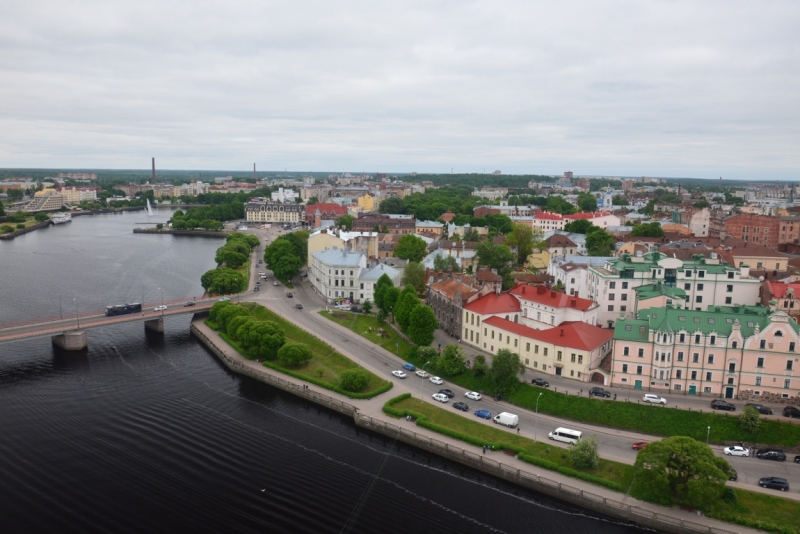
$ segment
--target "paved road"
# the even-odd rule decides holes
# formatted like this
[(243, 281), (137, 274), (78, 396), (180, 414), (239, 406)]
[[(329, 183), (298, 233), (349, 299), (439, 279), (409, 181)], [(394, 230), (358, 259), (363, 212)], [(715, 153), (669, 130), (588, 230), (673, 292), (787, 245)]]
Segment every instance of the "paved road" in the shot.
[[(435, 402), (430, 395), (445, 386), (455, 393), (453, 400), (444, 406), (447, 410), (457, 399), (466, 402), (470, 408), (470, 413), (477, 409), (487, 409), (494, 415), (502, 411), (509, 411), (519, 415), (521, 435), (545, 441), (549, 432), (560, 426), (579, 430), (589, 435), (596, 434), (598, 438), (598, 449), (602, 457), (632, 464), (638, 454), (632, 448), (633, 441), (657, 441), (658, 437), (630, 431), (612, 429), (568, 421), (528, 411), (486, 398), (476, 402), (464, 398), (465, 389), (447, 382), (442, 386), (437, 386), (412, 374), (404, 380), (393, 377), (390, 371), (401, 368), (403, 361), (387, 352), (376, 348), (372, 343), (333, 322), (322, 317), (318, 312), (327, 308), (308, 282), (303, 282), (296, 278), (293, 282), (294, 288), (290, 290), (282, 286), (273, 286), (274, 277), (263, 265), (257, 266), (254, 262), (251, 286), (258, 280), (257, 271), (265, 271), (270, 281), (262, 284), (262, 291), (249, 293), (246, 299), (255, 301), (290, 319), (376, 372), (404, 385), (427, 402)], [(739, 474), (739, 480), (734, 485), (774, 494), (774, 490), (763, 490), (756, 486), (758, 479), (765, 476), (781, 476), (788, 479), (792, 488), (791, 494), (800, 499), (800, 464), (793, 463), (791, 455), (788, 462), (776, 462), (747, 458), (726, 457)], [(557, 382), (548, 376), (552, 388), (575, 394), (582, 386), (585, 393), (591, 385), (572, 382)], [(701, 406), (707, 407), (710, 399), (681, 398), (677, 404), (697, 409)], [(438, 330), (434, 345), (452, 343), (452, 338)], [(475, 355), (480, 351), (461, 345), (469, 355)], [(279, 232), (258, 230), (274, 239)], [(567, 445), (551, 441), (552, 445), (566, 449)], [(716, 453), (722, 456), (722, 447), (714, 447)], [(295, 308), (296, 303), (302, 303), (303, 311)], [(263, 248), (257, 251), (258, 258), (263, 257)], [(489, 421), (475, 418), (485, 424), (494, 425)], [(537, 375), (526, 373), (526, 380)], [(289, 290), (294, 295), (291, 299), (286, 296)], [(615, 402), (598, 398), (597, 402)], [(674, 405), (675, 399), (670, 399), (670, 405)], [(619, 393), (617, 403), (623, 399)]]

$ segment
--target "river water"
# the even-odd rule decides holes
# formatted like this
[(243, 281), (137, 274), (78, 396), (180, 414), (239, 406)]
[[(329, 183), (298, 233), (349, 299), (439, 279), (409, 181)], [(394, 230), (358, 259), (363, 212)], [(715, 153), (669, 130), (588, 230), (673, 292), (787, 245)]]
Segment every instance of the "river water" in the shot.
[[(166, 317), (164, 335), (148, 333), (139, 322), (88, 331), (89, 347), (82, 353), (67, 353), (52, 347), (48, 337), (0, 344), (0, 532), (109, 532), (301, 532), (574, 533), (624, 533), (639, 529), (513, 485), (356, 427), (351, 420), (255, 381), (232, 374), (189, 334), (189, 316)], [(159, 300), (183, 299), (200, 294), (199, 275), (213, 266), (214, 251), (222, 240), (131, 233), (136, 223), (148, 220), (143, 211), (122, 214), (76, 217), (72, 222), (0, 243), (0, 323), (72, 313), (98, 309), (112, 303)], [(153, 222), (168, 218), (163, 211), (156, 211)]]

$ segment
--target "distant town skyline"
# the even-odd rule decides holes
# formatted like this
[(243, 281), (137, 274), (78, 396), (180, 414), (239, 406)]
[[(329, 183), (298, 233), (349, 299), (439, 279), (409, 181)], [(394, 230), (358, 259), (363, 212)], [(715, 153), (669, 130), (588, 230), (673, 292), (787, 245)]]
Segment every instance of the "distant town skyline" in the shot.
[(498, 168), (505, 174), (579, 174), (749, 180), (796, 180), (800, 175), (800, 75), (796, 67), (800, 62), (800, 4), (786, 0), (765, 3), (681, 0), (644, 2), (569, 0), (555, 4), (511, 1), (500, 4), (485, 1), (387, 4), (308, 1), (283, 3), (237, 0), (223, 5), (173, 0), (127, 4), (35, 0), (6, 6), (2, 20), (3, 52), (0, 56), (0, 167), (146, 169), (153, 155), (163, 169), (247, 169), (256, 160), (263, 169), (299, 169), (308, 172), (352, 168), (399, 172), (491, 172)]

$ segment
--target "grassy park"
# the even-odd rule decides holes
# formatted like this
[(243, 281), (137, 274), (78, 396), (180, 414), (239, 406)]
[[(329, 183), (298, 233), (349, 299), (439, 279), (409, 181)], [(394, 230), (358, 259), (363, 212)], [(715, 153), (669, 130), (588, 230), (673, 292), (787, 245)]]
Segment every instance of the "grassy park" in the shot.
[(332, 310), (319, 312), (322, 316), (339, 324), (377, 345), (402, 358), (407, 358), (412, 345), (405, 341), (396, 331), (386, 324), (380, 324), (374, 315), (354, 313), (347, 311)]

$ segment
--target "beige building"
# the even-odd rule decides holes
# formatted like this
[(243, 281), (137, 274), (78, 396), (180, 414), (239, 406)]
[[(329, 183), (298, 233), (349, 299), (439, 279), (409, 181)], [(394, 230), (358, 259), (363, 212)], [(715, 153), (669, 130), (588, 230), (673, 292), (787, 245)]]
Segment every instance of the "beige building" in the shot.
[(338, 249), (361, 253), (367, 258), (378, 258), (378, 254), (379, 234), (374, 232), (348, 232), (333, 228), (319, 230), (311, 234), (308, 240), (308, 265), (311, 265), (313, 253), (320, 251)]
[(40, 195), (36, 192), (34, 199), (25, 206), (24, 211), (33, 212), (59, 210), (64, 205), (65, 199), (62, 195), (55, 193), (54, 190), (50, 190), (50, 192), (46, 194)]
[(270, 202), (263, 199), (253, 199), (245, 205), (246, 220), (250, 222), (271, 223), (275, 222), (280, 223), (301, 223), (304, 219), (306, 209), (305, 205), (299, 204), (283, 204)]
[(369, 212), (374, 211), (376, 207), (375, 198), (372, 194), (367, 193), (357, 198), (357, 204), (361, 210)]

